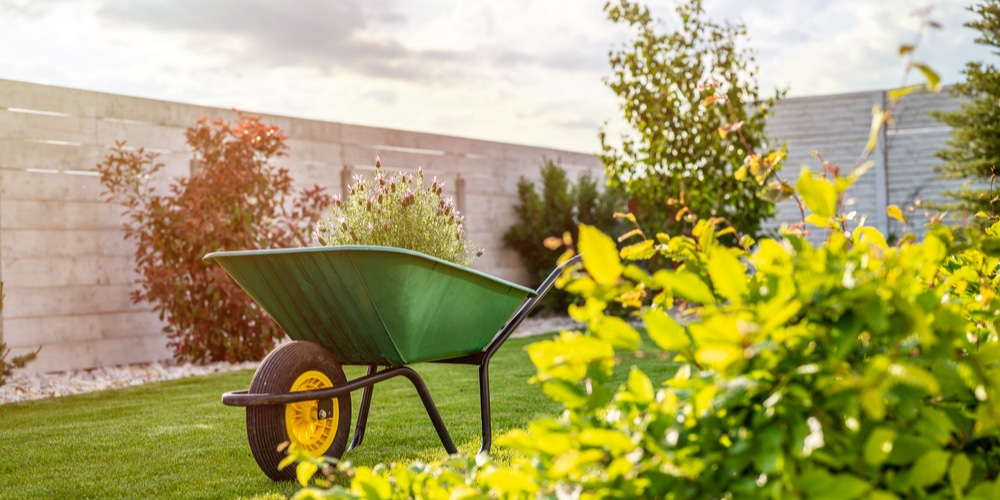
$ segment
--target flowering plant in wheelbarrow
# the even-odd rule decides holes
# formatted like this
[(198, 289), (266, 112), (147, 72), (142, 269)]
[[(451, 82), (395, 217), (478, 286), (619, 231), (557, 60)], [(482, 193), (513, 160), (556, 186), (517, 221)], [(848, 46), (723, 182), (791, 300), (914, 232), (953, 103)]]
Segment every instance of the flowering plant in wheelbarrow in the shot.
[(382, 168), (380, 158), (376, 157), (375, 173), (369, 180), (357, 175), (346, 199), (335, 198), (327, 219), (318, 223), (316, 233), (318, 241), (327, 246), (350, 245), (372, 245), (398, 247), (413, 250), (461, 265), (467, 265), (483, 252), (476, 248), (464, 229), (464, 218), (455, 208), (452, 199), (442, 197), (444, 183), (434, 178), (429, 186), (424, 185), (424, 172), (419, 168), (415, 174), (400, 172), (389, 174)]

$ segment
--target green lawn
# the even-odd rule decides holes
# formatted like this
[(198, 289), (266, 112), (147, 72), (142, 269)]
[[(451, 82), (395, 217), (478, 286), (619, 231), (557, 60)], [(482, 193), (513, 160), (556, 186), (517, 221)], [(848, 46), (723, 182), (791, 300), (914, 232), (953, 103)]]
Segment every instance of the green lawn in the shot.
[[(274, 484), (258, 470), (246, 442), (243, 409), (223, 406), (220, 401), (221, 392), (248, 387), (252, 371), (239, 371), (74, 396), (0, 405), (0, 498), (236, 498), (274, 492), (289, 495), (298, 489), (294, 484)], [(356, 464), (443, 458), (445, 453), (412, 386), (403, 378), (377, 384), (364, 446), (346, 453), (344, 459)], [(491, 365), (494, 436), (527, 423), (534, 415), (556, 413), (560, 409), (526, 381), (535, 372), (523, 349), (535, 339), (511, 339), (498, 353)], [(480, 441), (476, 367), (431, 364), (415, 366), (426, 382), (457, 446), (463, 453), (475, 453)], [(657, 357), (628, 354), (623, 365), (638, 364), (653, 377), (666, 377), (674, 365)], [(363, 375), (363, 368), (348, 367), (348, 379)], [(355, 413), (360, 400), (360, 391), (353, 394)], [(618, 375), (624, 377), (628, 369), (621, 368)]]

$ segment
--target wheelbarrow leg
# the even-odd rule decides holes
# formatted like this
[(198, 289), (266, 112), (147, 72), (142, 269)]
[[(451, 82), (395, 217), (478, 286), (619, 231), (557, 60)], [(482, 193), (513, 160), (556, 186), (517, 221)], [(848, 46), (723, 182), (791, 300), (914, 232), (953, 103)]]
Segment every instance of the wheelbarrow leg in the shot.
[(408, 378), (414, 386), (418, 393), (422, 401), (436, 431), (444, 447), (450, 456), (458, 453), (457, 449), (453, 442), (426, 386), (422, 379), (416, 371), (408, 367), (398, 367), (391, 370), (396, 371)]
[(479, 366), (480, 401), (481, 411), (482, 444), (478, 454), (488, 454), (491, 448), (492, 440), (491, 413), (491, 405), (489, 387), (488, 360)]
[[(374, 372), (374, 367), (369, 366), (368, 370), (374, 374), (368, 377), (364, 377), (365, 391), (368, 401), (364, 402), (365, 396), (362, 396), (361, 409), (358, 413), (358, 421), (361, 422), (362, 413), (367, 422), (368, 416), (367, 408), (371, 403), (371, 397), (370, 388), (377, 382), (401, 375), (409, 379), (427, 410), (427, 415), (431, 420), (445, 450), (451, 455), (458, 453), (458, 449), (448, 433), (448, 428), (444, 426), (444, 421), (437, 409), (424, 381), (414, 369), (407, 366), (399, 366), (378, 372)], [(364, 435), (364, 428), (366, 421), (357, 426), (361, 431), (362, 438)], [(357, 444), (361, 444), (361, 438), (357, 438), (357, 430), (354, 431)]]
[[(374, 384), (364, 387), (356, 425), (354, 436), (348, 448), (350, 450), (357, 448), (362, 444), (366, 428), (371, 403)], [(371, 375), (377, 371), (377, 365), (369, 365), (367, 375)]]

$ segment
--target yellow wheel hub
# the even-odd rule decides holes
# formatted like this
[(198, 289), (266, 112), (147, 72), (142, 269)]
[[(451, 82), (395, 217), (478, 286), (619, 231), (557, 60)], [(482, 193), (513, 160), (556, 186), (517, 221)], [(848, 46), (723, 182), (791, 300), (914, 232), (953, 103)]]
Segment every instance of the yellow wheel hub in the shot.
[[(325, 453), (331, 446), (337, 434), (339, 418), (339, 406), (334, 398), (332, 415), (320, 420), (317, 415), (318, 407), (317, 401), (309, 401), (287, 404), (285, 411), (285, 422), (287, 434), (292, 443), (314, 456), (319, 456)], [(334, 385), (324, 373), (315, 370), (311, 370), (301, 374), (292, 385), (291, 392), (328, 388)]]

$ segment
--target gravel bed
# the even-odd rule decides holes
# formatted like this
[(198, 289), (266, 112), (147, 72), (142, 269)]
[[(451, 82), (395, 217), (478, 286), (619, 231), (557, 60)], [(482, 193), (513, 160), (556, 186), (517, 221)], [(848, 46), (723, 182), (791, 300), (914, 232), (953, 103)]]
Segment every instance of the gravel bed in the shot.
[[(258, 362), (232, 363), (221, 362), (204, 365), (180, 364), (169, 361), (156, 362), (57, 372), (29, 374), (17, 369), (8, 379), (6, 384), (0, 387), (0, 404), (68, 395), (143, 384), (149, 382), (161, 381), (235, 370), (256, 368)], [(511, 336), (521, 337), (561, 330), (577, 328), (578, 324), (570, 318), (562, 317), (549, 317), (545, 318), (527, 318)]]

